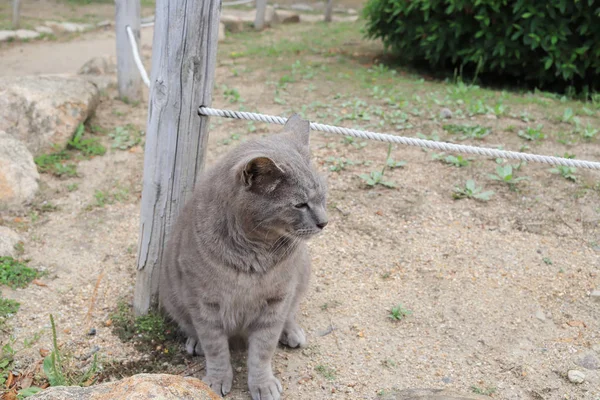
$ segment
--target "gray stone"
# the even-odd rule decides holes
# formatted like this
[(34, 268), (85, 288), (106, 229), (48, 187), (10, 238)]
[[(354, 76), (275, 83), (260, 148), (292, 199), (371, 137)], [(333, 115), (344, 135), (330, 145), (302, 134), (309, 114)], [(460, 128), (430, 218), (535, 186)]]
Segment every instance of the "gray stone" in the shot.
[(61, 33), (70, 33), (83, 32), (92, 28), (92, 26), (88, 24), (80, 24), (68, 22), (45, 21), (45, 25), (51, 28), (54, 32)]
[(139, 374), (114, 382), (109, 382), (87, 387), (71, 386), (67, 387), (63, 386), (51, 387), (29, 398), (39, 400), (133, 400), (154, 398), (164, 400), (181, 400), (185, 399), (206, 400), (218, 400), (222, 399), (203, 382), (197, 378), (163, 374)]
[(95, 110), (99, 102), (99, 91), (97, 87), (80, 76), (41, 75), (43, 76), (0, 77), (0, 129), (17, 139), (22, 141), (34, 156), (53, 151), (55, 147), (64, 148), (74, 133), (78, 125), (86, 120)]
[(590, 294), (590, 297), (595, 300), (598, 301), (600, 301), (600, 289), (595, 289), (597, 290), (593, 290)]
[(52, 29), (46, 26), (39, 26), (35, 28), (36, 31), (43, 34), (53, 34), (54, 32)]
[(0, 226), (0, 257), (7, 256), (16, 257), (19, 253), (15, 247), (18, 243), (22, 242), (21, 236), (7, 227), (3, 226)]
[(440, 111), (440, 118), (444, 119), (448, 119), (452, 118), (453, 114), (451, 110), (447, 108), (442, 108)]
[(15, 31), (15, 34), (18, 39), (33, 39), (37, 38), (42, 34), (38, 33), (40, 32), (29, 30), (20, 29)]
[(579, 384), (583, 383), (585, 380), (585, 375), (583, 372), (576, 370), (569, 370), (567, 376), (570, 382), (574, 383)]
[(535, 316), (538, 320), (543, 321), (547, 320), (546, 319), (546, 317), (543, 311), (543, 310), (539, 309), (541, 310), (536, 311)]
[(83, 75), (97, 75), (116, 74), (117, 70), (117, 64), (115, 56), (105, 56), (103, 57), (95, 57), (89, 60), (79, 69), (78, 74)]
[(31, 153), (23, 143), (0, 129), (0, 209), (12, 208), (31, 201), (37, 192), (39, 187), (38, 183), (39, 175)]
[(309, 12), (314, 11), (314, 7), (310, 5), (302, 3), (298, 3), (300, 4), (292, 4), (290, 7), (290, 9), (298, 11), (307, 11)]
[(0, 42), (7, 41), (16, 37), (16, 35), (15, 31), (1, 30), (0, 31)]
[(486, 396), (471, 394), (460, 394), (443, 389), (422, 389), (411, 389), (401, 390), (393, 389), (389, 391), (385, 391), (382, 395), (377, 398), (380, 400), (479, 400), (490, 399), (490, 397)]
[(600, 369), (600, 363), (597, 357), (592, 353), (587, 353), (582, 357), (578, 359), (575, 363), (580, 366), (586, 369), (591, 370), (595, 370)]
[(240, 17), (232, 15), (222, 15), (220, 21), (224, 26), (227, 31), (233, 33), (238, 33), (244, 31), (245, 25), (251, 23), (251, 21), (245, 21)]

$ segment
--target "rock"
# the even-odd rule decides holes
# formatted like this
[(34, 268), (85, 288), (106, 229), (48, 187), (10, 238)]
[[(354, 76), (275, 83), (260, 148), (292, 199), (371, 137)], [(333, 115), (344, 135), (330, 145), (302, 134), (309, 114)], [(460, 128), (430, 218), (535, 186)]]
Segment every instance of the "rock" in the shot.
[(162, 374), (139, 374), (119, 381), (103, 383), (98, 385), (87, 387), (72, 386), (68, 387), (51, 387), (31, 397), (32, 400), (110, 400), (117, 399), (122, 400), (155, 399), (168, 400), (190, 399), (201, 400), (222, 400), (203, 382), (196, 378)]
[(83, 32), (87, 30), (91, 29), (92, 26), (88, 24), (80, 24), (67, 22), (45, 21), (45, 25), (51, 28), (54, 32), (61, 33), (67, 32), (68, 33)]
[(20, 29), (15, 31), (15, 34), (18, 39), (34, 39), (40, 36), (42, 34), (38, 33), (40, 32), (29, 30)]
[(576, 361), (575, 363), (580, 366), (586, 369), (591, 370), (595, 370), (600, 369), (600, 363), (597, 357), (592, 353), (588, 353)]
[(379, 400), (479, 400), (490, 399), (490, 397), (479, 395), (470, 394), (468, 395), (460, 394), (443, 389), (409, 389), (401, 390), (393, 389), (390, 391), (384, 391), (384, 394), (378, 397)]
[(273, 19), (273, 23), (279, 23), (283, 24), (294, 23), (298, 23), (300, 22), (300, 18), (299, 14), (296, 13), (291, 11), (281, 10), (279, 9), (275, 11), (275, 16)]
[(298, 3), (300, 4), (292, 4), (290, 7), (292, 10), (308, 12), (314, 11), (314, 7), (310, 5), (302, 3)]
[(348, 8), (346, 11), (347, 14), (352, 15), (358, 15), (358, 14), (357, 10), (352, 8)]
[(225, 30), (225, 26), (223, 22), (220, 22), (219, 25), (218, 38), (218, 42), (222, 42), (226, 37)]
[[(0, 209), (8, 208), (19, 206), (32, 200), (37, 192), (39, 187), (38, 185), (39, 175), (31, 153), (23, 143), (0, 129)], [(4, 110), (0, 110), (1, 115)]]
[(453, 114), (451, 110), (447, 108), (442, 108), (440, 111), (440, 118), (444, 119), (448, 119), (452, 118)]
[(15, 31), (0, 30), (0, 42), (7, 41), (15, 38), (16, 36), (16, 35)]
[(89, 60), (79, 69), (78, 74), (83, 75), (98, 75), (115, 74), (117, 71), (117, 64), (115, 56), (105, 56), (103, 57), (95, 57)]
[(590, 296), (593, 300), (600, 301), (600, 289), (595, 289), (597, 290), (593, 290), (590, 294)]
[(220, 21), (224, 26), (227, 31), (233, 33), (238, 33), (243, 31), (246, 23), (242, 18), (232, 15), (222, 15)]
[(39, 26), (35, 28), (36, 31), (43, 34), (53, 34), (54, 32), (52, 29), (46, 26)]
[(579, 384), (583, 383), (585, 380), (585, 374), (577, 370), (569, 370), (567, 376), (570, 382), (574, 383)]
[(20, 235), (8, 228), (0, 225), (0, 257), (8, 256), (13, 257), (17, 257), (19, 252), (14, 247), (19, 243), (23, 241)]
[(546, 319), (546, 317), (543, 311), (544, 310), (538, 310), (537, 312), (536, 310), (535, 316), (538, 320), (543, 321), (547, 320)]
[(60, 148), (64, 148), (79, 124), (85, 121), (95, 110), (99, 102), (99, 91), (97, 87), (80, 76), (45, 76), (0, 77), (0, 129), (17, 139), (22, 141), (34, 156), (54, 150), (55, 145)]

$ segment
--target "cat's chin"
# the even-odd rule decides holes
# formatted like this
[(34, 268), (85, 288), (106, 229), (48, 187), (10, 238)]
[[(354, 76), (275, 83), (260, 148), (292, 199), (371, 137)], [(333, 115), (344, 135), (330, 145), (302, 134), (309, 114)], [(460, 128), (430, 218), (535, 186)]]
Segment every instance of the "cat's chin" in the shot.
[(293, 232), (293, 236), (297, 238), (306, 240), (321, 233), (322, 232), (321, 230), (313, 229), (300, 229)]

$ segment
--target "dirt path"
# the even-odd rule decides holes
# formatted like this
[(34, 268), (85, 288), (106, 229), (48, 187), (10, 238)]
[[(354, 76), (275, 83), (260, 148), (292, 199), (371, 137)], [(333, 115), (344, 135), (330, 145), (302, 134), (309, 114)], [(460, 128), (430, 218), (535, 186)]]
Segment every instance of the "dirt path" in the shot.
[[(116, 55), (114, 27), (103, 30), (88, 32), (71, 40), (49, 41), (33, 41), (28, 43), (14, 44), (0, 44), (0, 76), (14, 76), (48, 74), (76, 74), (81, 66), (93, 57), (112, 56)], [(152, 43), (153, 27), (149, 27), (141, 29), (142, 50), (151, 51)]]

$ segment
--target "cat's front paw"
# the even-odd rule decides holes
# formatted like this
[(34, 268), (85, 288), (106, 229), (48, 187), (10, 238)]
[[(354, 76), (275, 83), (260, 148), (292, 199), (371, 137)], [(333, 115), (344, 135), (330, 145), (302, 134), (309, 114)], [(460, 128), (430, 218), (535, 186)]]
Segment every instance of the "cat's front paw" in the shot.
[(287, 346), (292, 348), (301, 347), (305, 346), (306, 342), (306, 337), (304, 331), (301, 327), (294, 323), (295, 324), (286, 325), (280, 337), (279, 342)]
[(283, 389), (281, 383), (275, 376), (271, 375), (271, 376), (265, 379), (254, 379), (251, 377), (249, 377), (249, 387), (252, 400), (279, 400), (281, 396), (280, 395)]
[(214, 392), (223, 396), (230, 392), (232, 385), (233, 377), (233, 373), (231, 369), (225, 373), (221, 375), (214, 375), (210, 374), (206, 376), (202, 379)]

